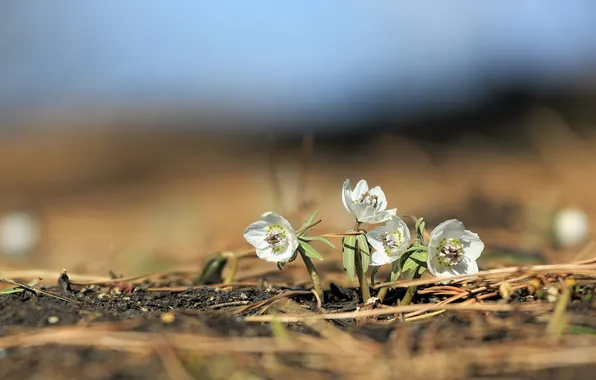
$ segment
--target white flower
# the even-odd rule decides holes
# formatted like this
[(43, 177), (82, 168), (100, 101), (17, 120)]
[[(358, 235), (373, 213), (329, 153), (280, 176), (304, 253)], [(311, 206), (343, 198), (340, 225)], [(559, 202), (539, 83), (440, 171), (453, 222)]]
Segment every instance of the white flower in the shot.
[(369, 190), (367, 182), (364, 179), (359, 181), (353, 191), (350, 189), (350, 180), (347, 178), (342, 187), (342, 199), (345, 209), (352, 214), (356, 218), (358, 222), (373, 224), (388, 221), (391, 217), (396, 215), (396, 209), (386, 210), (387, 202), (385, 195), (381, 188), (377, 186)]
[(272, 212), (267, 212), (261, 216), (260, 220), (248, 226), (243, 235), (248, 242), (256, 248), (256, 253), (259, 258), (272, 262), (287, 262), (294, 254), (298, 246), (298, 240), (295, 231), (287, 220), (279, 215)]
[(407, 249), (411, 238), (409, 229), (404, 221), (400, 218), (396, 216), (392, 216), (390, 220), (384, 226), (375, 228), (367, 233), (367, 239), (369, 243), (375, 251), (371, 255), (370, 266), (379, 266), (391, 263), (399, 259)]
[(452, 219), (444, 222), (437, 226), (431, 233), (428, 248), (428, 258), (427, 262), (430, 273), (437, 277), (444, 277), (454, 275), (472, 274), (478, 272), (478, 266), (476, 262), (484, 248), (484, 244), (480, 239), (478, 235), (465, 229), (463, 223), (458, 220)]

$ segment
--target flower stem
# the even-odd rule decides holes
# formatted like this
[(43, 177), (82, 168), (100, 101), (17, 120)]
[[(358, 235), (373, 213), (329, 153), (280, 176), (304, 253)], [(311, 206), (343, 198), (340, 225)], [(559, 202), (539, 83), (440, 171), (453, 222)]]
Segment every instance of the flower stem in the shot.
[[(371, 298), (370, 290), (366, 276), (366, 272), (367, 268), (363, 268), (360, 248), (357, 241), (356, 243), (355, 250), (355, 268), (358, 279), (360, 285), (362, 298), (364, 303)], [(354, 232), (359, 232), (360, 222), (356, 221), (354, 228)]]
[[(407, 289), (406, 293), (402, 299), (400, 303), (400, 305), (406, 305), (410, 304), (416, 292), (417, 292), (418, 286), (411, 286)], [(421, 276), (420, 270), (421, 266), (419, 264), (415, 269), (413, 280), (419, 279)]]
[(233, 283), (237, 272), (239, 258), (231, 252), (227, 252), (223, 255), (225, 255), (230, 259), (231, 263), (230, 271), (229, 272), (223, 283), (228, 284)]
[(324, 294), (320, 278), (312, 261), (300, 248), (299, 251), (304, 262), (308, 272), (312, 280), (313, 288), (316, 292), (319, 295), (320, 299), (324, 299)]
[(418, 287), (416, 286), (412, 286), (407, 289), (406, 293), (402, 299), (400, 303), (400, 305), (409, 305), (411, 302), (413, 297), (416, 292)]
[[(383, 302), (385, 297), (387, 293), (389, 288), (385, 287), (380, 289), (377, 295), (377, 297), (381, 303)], [(389, 278), (387, 282), (391, 281), (389, 280)]]

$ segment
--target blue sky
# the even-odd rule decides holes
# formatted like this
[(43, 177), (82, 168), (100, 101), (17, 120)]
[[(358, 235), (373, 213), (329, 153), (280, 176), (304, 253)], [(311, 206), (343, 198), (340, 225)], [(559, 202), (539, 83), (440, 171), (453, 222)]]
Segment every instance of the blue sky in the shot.
[(0, 117), (22, 113), (29, 107), (56, 107), (73, 108), (99, 105), (116, 110), (139, 104), (194, 107), (224, 104), (262, 114), (357, 114), (376, 100), (368, 98), (375, 93), (389, 94), (397, 112), (435, 105), (456, 105), (482, 98), (486, 90), (520, 78), (547, 85), (583, 70), (596, 69), (596, 3), (590, 0), (566, 2), (552, 0), (450, 1), (357, 1), (353, 0), (251, 1), (58, 1), (51, 2), (3, 2), (0, 7)]

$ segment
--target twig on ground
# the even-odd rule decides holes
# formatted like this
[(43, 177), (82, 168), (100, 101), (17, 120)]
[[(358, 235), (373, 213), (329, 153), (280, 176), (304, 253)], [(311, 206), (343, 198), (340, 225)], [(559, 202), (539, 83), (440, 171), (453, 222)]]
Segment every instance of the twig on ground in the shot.
[(76, 300), (66, 297), (54, 294), (50, 292), (35, 288), (26, 284), (21, 283), (13, 280), (2, 277), (0, 277), (0, 282), (3, 282), (11, 284), (33, 292), (38, 295), (41, 294), (50, 297), (58, 299), (64, 301), (72, 303), (78, 303)]

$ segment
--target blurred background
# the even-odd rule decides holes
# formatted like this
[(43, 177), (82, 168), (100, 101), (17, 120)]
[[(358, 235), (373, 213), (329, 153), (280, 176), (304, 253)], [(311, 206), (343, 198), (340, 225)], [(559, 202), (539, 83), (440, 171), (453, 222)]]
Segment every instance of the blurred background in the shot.
[[(199, 268), (209, 254), (219, 250), (244, 250), (248, 247), (241, 237), (245, 227), (269, 209), (284, 214), (297, 228), (314, 209), (320, 210), (321, 233), (347, 231), (353, 224), (340, 203), (340, 187), (346, 178), (382, 185), (391, 206), (408, 215), (426, 216), (429, 228), (447, 218), (460, 218), (486, 241), (485, 267), (506, 263), (551, 262), (578, 259), (594, 231), (590, 221), (596, 214), (596, 4), (592, 1), (456, 1), (441, 7), (439, 2), (373, 1), (285, 1), (120, 2), (116, 1), (0, 4), (0, 269), (38, 268), (104, 275), (109, 270), (128, 275), (178, 268)], [(329, 262), (339, 258), (339, 252), (328, 252)]]

